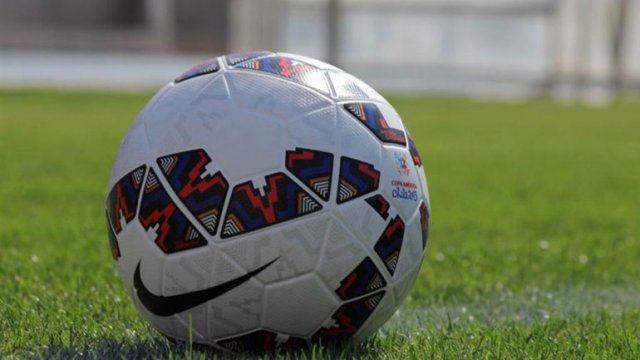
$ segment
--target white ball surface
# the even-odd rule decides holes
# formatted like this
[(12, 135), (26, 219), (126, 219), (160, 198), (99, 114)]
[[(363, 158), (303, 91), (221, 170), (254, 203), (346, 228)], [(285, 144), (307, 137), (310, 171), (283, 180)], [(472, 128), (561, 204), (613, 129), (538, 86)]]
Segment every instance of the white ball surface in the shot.
[(358, 79), (328, 64), (301, 56), (279, 53), (258, 52), (215, 58), (197, 66), (160, 90), (138, 116), (126, 135), (113, 166), (107, 200), (107, 215), (112, 253), (123, 282), (143, 317), (166, 337), (187, 341), (190, 321), (193, 341), (229, 351), (266, 351), (303, 346), (315, 341), (363, 340), (376, 331), (396, 311), (416, 279), (426, 247), (430, 209), (426, 181), (419, 156), (398, 114), (382, 96)]

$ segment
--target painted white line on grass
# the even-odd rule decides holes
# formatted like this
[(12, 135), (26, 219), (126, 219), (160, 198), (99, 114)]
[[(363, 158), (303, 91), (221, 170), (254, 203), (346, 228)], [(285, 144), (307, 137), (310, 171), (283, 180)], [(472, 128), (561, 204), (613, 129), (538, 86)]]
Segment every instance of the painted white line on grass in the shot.
[(405, 306), (400, 309), (383, 328), (382, 334), (393, 332), (410, 333), (426, 328), (440, 328), (452, 325), (463, 325), (475, 322), (487, 326), (496, 326), (510, 322), (531, 323), (545, 321), (549, 319), (567, 319), (578, 316), (598, 313), (604, 311), (610, 314), (619, 315), (626, 311), (640, 309), (640, 289), (620, 286), (599, 287), (577, 286), (563, 289), (543, 290), (536, 288), (530, 288), (518, 293), (503, 291), (480, 297), (471, 302), (465, 304), (447, 305), (441, 304), (425, 307), (414, 308)]

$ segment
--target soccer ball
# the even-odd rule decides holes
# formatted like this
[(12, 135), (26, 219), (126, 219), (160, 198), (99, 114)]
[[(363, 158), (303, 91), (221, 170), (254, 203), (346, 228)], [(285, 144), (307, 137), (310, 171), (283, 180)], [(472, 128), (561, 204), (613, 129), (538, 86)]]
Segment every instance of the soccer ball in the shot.
[(317, 60), (284, 53), (256, 52), (219, 57), (197, 65), (160, 90), (139, 114), (122, 143), (111, 174), (106, 209), (111, 251), (126, 288), (142, 316), (166, 337), (234, 352), (249, 351), (263, 352), (345, 340), (362, 341), (382, 326), (406, 297), (419, 271), (428, 238), (430, 208), (422, 161), (400, 117), (382, 96), (353, 76)]

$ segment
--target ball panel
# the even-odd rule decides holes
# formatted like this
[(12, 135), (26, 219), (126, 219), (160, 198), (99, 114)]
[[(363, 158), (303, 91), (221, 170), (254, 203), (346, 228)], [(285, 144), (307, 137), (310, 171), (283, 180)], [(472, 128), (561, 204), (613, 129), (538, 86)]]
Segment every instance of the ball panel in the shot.
[(395, 281), (392, 287), (394, 291), (395, 301), (399, 304), (403, 302), (409, 293), (413, 286), (415, 282), (420, 271), (421, 266), (422, 262), (422, 258), (418, 261), (413, 263), (411, 268), (408, 269), (402, 277)]
[(329, 78), (333, 87), (336, 97), (340, 99), (359, 99), (357, 100), (367, 99), (368, 97), (367, 93), (360, 87), (358, 83), (354, 77), (346, 73), (342, 72), (335, 72), (331, 71), (333, 72), (328, 72)]
[(150, 168), (145, 184), (142, 197), (138, 219), (146, 231), (150, 238), (163, 252), (168, 254), (187, 250), (206, 245), (207, 242), (203, 235), (193, 226), (184, 214), (172, 200), (164, 186), (160, 181), (154, 170)]
[[(169, 338), (180, 341), (189, 341), (189, 324), (188, 317), (186, 320), (180, 316), (163, 317), (159, 317), (155, 317), (147, 318), (147, 321), (156, 329)], [(198, 331), (192, 331), (193, 340), (202, 343), (207, 343), (208, 341), (205, 336)]]
[(275, 55), (244, 62), (235, 66), (236, 68), (253, 70), (275, 75), (305, 86), (312, 88), (326, 95), (330, 95), (330, 87), (325, 76), (323, 71), (316, 67), (305, 62), (284, 56)]
[(336, 307), (338, 303), (327, 290), (321, 281), (313, 274), (308, 274), (265, 286), (264, 319), (262, 326), (297, 336), (308, 336), (319, 326)]
[[(351, 202), (347, 202), (336, 207), (334, 211), (342, 221), (362, 244), (367, 248), (372, 249), (378, 239), (386, 227), (387, 221), (382, 218), (366, 201), (369, 197), (364, 197)], [(389, 212), (395, 215), (395, 210), (390, 207)]]
[(306, 191), (284, 173), (280, 172), (265, 176), (266, 185), (258, 190), (250, 181), (235, 186), (232, 192), (222, 229), (221, 238), (225, 239), (273, 225), (307, 215), (322, 209), (322, 205), (318, 202)]
[[(145, 230), (136, 219), (123, 228), (122, 232), (116, 235), (121, 256), (115, 264), (120, 273), (123, 281), (128, 288), (133, 286), (134, 271), (141, 259), (150, 262), (163, 264), (164, 254), (152, 241), (148, 240)], [(160, 276), (161, 272), (154, 272), (154, 278)], [(151, 276), (151, 274), (147, 274), (144, 276)], [(159, 289), (159, 286), (153, 289)]]
[(107, 211), (107, 219), (110, 225), (110, 229), (117, 235), (126, 224), (132, 221), (136, 216), (142, 183), (146, 172), (146, 166), (144, 165), (133, 170), (119, 180), (112, 188), (107, 197), (106, 207)]
[(409, 142), (410, 153), (419, 178), (420, 178), (420, 183), (422, 190), (423, 196), (423, 200), (426, 206), (428, 212), (430, 212), (429, 193), (427, 181), (423, 165), (422, 158), (419, 153), (416, 145), (410, 137)]
[(226, 77), (226, 71), (221, 71), (220, 75), (204, 77), (198, 82), (193, 81), (189, 83), (190, 87), (188, 90), (185, 84), (175, 85), (176, 91), (186, 92), (191, 89), (188, 105), (196, 108), (196, 110), (203, 111), (212, 111), (216, 114), (220, 114), (218, 106), (224, 106), (230, 101), (230, 92)]
[(272, 52), (264, 51), (257, 51), (253, 52), (248, 52), (232, 54), (225, 56), (226, 61), (229, 66), (233, 66), (245, 61), (256, 58), (273, 54)]
[(209, 79), (199, 78), (171, 87), (162, 98), (151, 106), (141, 114), (142, 122), (145, 127), (145, 143), (148, 139), (153, 156), (149, 156), (142, 161), (155, 162), (158, 157), (201, 148), (212, 154), (210, 145), (212, 138), (217, 138), (221, 131), (232, 122), (225, 123), (226, 112), (230, 107), (229, 97), (225, 80), (223, 76), (217, 76)]
[(328, 288), (334, 291), (339, 288), (342, 281), (353, 270), (355, 265), (363, 261), (366, 257), (370, 255), (366, 248), (356, 239), (358, 238), (336, 219), (332, 219), (328, 224), (327, 229), (327, 237), (316, 272), (325, 282)]
[(333, 163), (334, 157), (332, 153), (324, 152), (316, 150), (301, 148), (296, 148), (293, 151), (289, 150), (286, 153), (286, 168), (291, 173), (324, 201), (328, 201), (331, 193), (331, 187), (333, 175)]
[(209, 303), (209, 316), (208, 320), (209, 324), (210, 338), (213, 339), (236, 335), (259, 328), (261, 322), (264, 315), (262, 311), (262, 306), (264, 299), (264, 288), (257, 280), (253, 279), (232, 290)]
[(128, 249), (123, 249), (123, 253), (129, 254), (128, 258), (126, 262), (120, 262), (119, 270), (122, 270), (122, 278), (131, 294), (135, 304), (141, 313), (146, 319), (151, 321), (153, 325), (164, 333), (165, 328), (155, 324), (165, 324), (170, 317), (162, 317), (156, 316), (143, 304), (141, 299), (138, 295), (138, 287), (135, 286), (136, 272), (144, 285), (149, 292), (163, 296), (164, 272), (164, 268), (165, 258), (160, 255), (158, 250), (152, 251), (148, 251), (151, 247), (140, 234), (140, 232), (135, 232), (130, 235), (139, 235), (136, 237), (131, 237), (137, 244), (128, 244)]
[(393, 118), (396, 126), (390, 125), (390, 121), (387, 120), (377, 105), (373, 103), (359, 102), (343, 104), (344, 108), (356, 119), (371, 131), (381, 142), (402, 145), (402, 146), (406, 145), (406, 141), (405, 134), (403, 130), (402, 123), (398, 124), (398, 117)]
[(382, 147), (380, 142), (376, 136), (365, 126), (354, 118), (347, 110), (340, 106), (337, 115), (337, 129), (334, 135), (338, 140), (339, 148), (334, 150), (334, 152), (339, 152), (344, 156), (360, 160), (369, 163), (378, 164), (382, 155)]
[(278, 52), (277, 55), (299, 61), (304, 62), (310, 65), (323, 70), (330, 70), (335, 71), (342, 72), (342, 70), (334, 66), (322, 61), (302, 55), (283, 52)]
[(157, 158), (157, 163), (173, 191), (190, 212), (210, 235), (215, 235), (219, 221), (222, 215), (222, 210), (229, 187), (227, 180), (219, 170), (213, 174), (211, 168), (212, 162), (208, 154), (203, 149), (198, 149)]
[(430, 215), (427, 206), (423, 200), (419, 208), (420, 220), (421, 229), (422, 247), (423, 251), (426, 247), (428, 241), (430, 226)]
[(353, 336), (353, 341), (358, 343), (367, 339), (382, 327), (395, 313), (399, 304), (395, 300), (391, 291), (387, 291), (365, 323), (363, 324)]
[(151, 155), (148, 145), (144, 124), (143, 122), (137, 122), (129, 128), (129, 129), (121, 144), (113, 166), (108, 186), (108, 190), (110, 193), (118, 181), (119, 181), (129, 173), (145, 164)]
[(183, 81), (197, 77), (203, 75), (214, 73), (220, 70), (220, 66), (218, 58), (213, 58), (196, 65), (179, 76), (174, 80), (174, 83), (179, 83)]
[(381, 219), (387, 220), (389, 216), (389, 211), (391, 206), (389, 202), (387, 201), (385, 197), (380, 194), (379, 194), (366, 198), (365, 201), (383, 218)]
[[(399, 135), (401, 131), (403, 136), (398, 136), (398, 141), (390, 142), (400, 144), (404, 149), (408, 143), (407, 138), (407, 131), (403, 122), (401, 118), (394, 108), (388, 102), (384, 101), (385, 102), (377, 102), (374, 104), (377, 108), (380, 113), (383, 119), (382, 124), (386, 123), (389, 129), (395, 129)], [(404, 137), (404, 140), (401, 138)]]
[(398, 216), (392, 218), (383, 232), (380, 236), (374, 247), (375, 252), (384, 263), (391, 276), (394, 275), (400, 258), (405, 232), (405, 222)]
[(417, 210), (410, 220), (405, 222), (405, 228), (404, 237), (402, 245), (402, 250), (398, 259), (398, 264), (394, 275), (394, 279), (398, 279), (404, 276), (408, 272), (415, 268), (416, 264), (420, 262), (423, 256), (422, 237), (420, 222), (420, 217)]
[[(218, 124), (224, 107), (218, 108), (218, 104), (228, 104), (228, 96), (224, 78), (219, 73), (212, 77), (204, 76), (192, 79), (171, 87), (161, 99), (145, 112), (144, 121), (147, 137), (153, 158), (147, 160), (154, 161), (160, 155), (166, 155), (199, 148), (209, 149), (203, 146), (194, 146), (195, 144), (207, 144), (216, 133), (215, 128)], [(210, 99), (217, 96), (218, 100)]]
[(422, 167), (422, 160), (419, 153), (414, 141), (409, 137), (409, 147), (412, 160), (415, 167), (418, 168)]
[(378, 290), (386, 286), (386, 281), (370, 257), (366, 257), (363, 261), (340, 282), (340, 287), (335, 291), (342, 300), (352, 299)]
[(424, 171), (419, 171), (418, 174), (421, 180), (420, 183), (423, 189), (423, 196), (422, 200), (426, 206), (427, 213), (429, 214), (429, 219), (430, 217), (431, 209), (430, 205), (428, 184)]
[(121, 257), (121, 254), (118, 242), (117, 237), (110, 223), (109, 216), (107, 212), (105, 212), (107, 229), (108, 233), (109, 246), (110, 246), (112, 257), (115, 260), (119, 260), (117, 259)]
[(304, 145), (304, 147), (321, 151), (332, 152), (336, 151), (337, 142), (336, 135), (336, 116), (337, 110), (335, 104), (328, 107), (324, 108), (307, 113), (302, 113), (297, 117), (287, 120), (288, 149), (293, 149)]
[(312, 337), (313, 341), (325, 344), (329, 344), (338, 342), (342, 342), (354, 336), (363, 325), (369, 318), (385, 295), (385, 291), (381, 291), (371, 295), (343, 304), (323, 325)]
[[(284, 142), (285, 136), (282, 124), (276, 119), (266, 116), (259, 117), (251, 112), (236, 109), (227, 112), (223, 118), (213, 128), (215, 133), (223, 132), (225, 136), (217, 136), (206, 139), (200, 144), (211, 153), (213, 158), (218, 162), (226, 179), (231, 183), (236, 183), (242, 181), (257, 179), (261, 181), (268, 172), (274, 172), (282, 168), (284, 151), (275, 145)], [(246, 139), (252, 139), (249, 144)]]
[(365, 99), (379, 103), (387, 103), (387, 100), (381, 95), (367, 84), (355, 76), (345, 73), (345, 74), (349, 81), (354, 83), (354, 85), (358, 87), (358, 89), (365, 93), (366, 95)]
[(278, 119), (284, 120), (298, 117), (303, 114), (307, 114), (313, 111), (328, 107), (333, 103), (327, 98), (322, 96), (310, 89), (287, 80), (257, 73), (248, 73), (236, 70), (230, 70), (224, 75), (228, 80), (229, 88), (234, 102), (238, 107), (250, 110), (260, 116), (269, 115)]
[(380, 171), (375, 168), (375, 165), (344, 156), (340, 158), (340, 165), (339, 182), (337, 203), (340, 204), (368, 194), (378, 189), (380, 181)]
[(262, 329), (235, 337), (225, 339), (217, 342), (219, 346), (233, 353), (250, 353), (254, 354), (271, 353), (278, 351), (283, 351), (301, 348), (307, 346), (307, 340), (302, 338), (287, 335), (274, 332), (269, 330)]
[(275, 283), (281, 281), (285, 281), (312, 272), (317, 265), (319, 254), (327, 237), (327, 230), (331, 221), (328, 213), (312, 216), (314, 217), (301, 218), (292, 223), (284, 223), (257, 233), (239, 237), (221, 245), (220, 249), (242, 267), (248, 269), (254, 268), (274, 259), (279, 258), (274, 264), (257, 275), (256, 279), (265, 284)]
[[(205, 248), (166, 257), (162, 275), (165, 279), (162, 290), (159, 294), (163, 296), (169, 296), (183, 294), (203, 289), (212, 286), (212, 278), (212, 263), (217, 260), (210, 249)], [(234, 274), (236, 278), (240, 273), (236, 270)], [(217, 276), (215, 282), (220, 282)]]

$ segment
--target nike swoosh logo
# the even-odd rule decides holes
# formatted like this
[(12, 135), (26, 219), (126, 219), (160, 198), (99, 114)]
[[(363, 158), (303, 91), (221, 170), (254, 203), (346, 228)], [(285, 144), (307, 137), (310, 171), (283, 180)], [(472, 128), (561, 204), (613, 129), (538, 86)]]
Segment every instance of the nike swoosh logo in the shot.
[(177, 295), (169, 296), (159, 296), (152, 293), (148, 290), (141, 279), (140, 270), (141, 259), (136, 268), (134, 276), (134, 284), (138, 297), (143, 305), (153, 314), (164, 317), (172, 315), (192, 308), (218, 297), (239, 286), (258, 274), (279, 259), (277, 258), (258, 268), (239, 277), (221, 284), (205, 289)]

